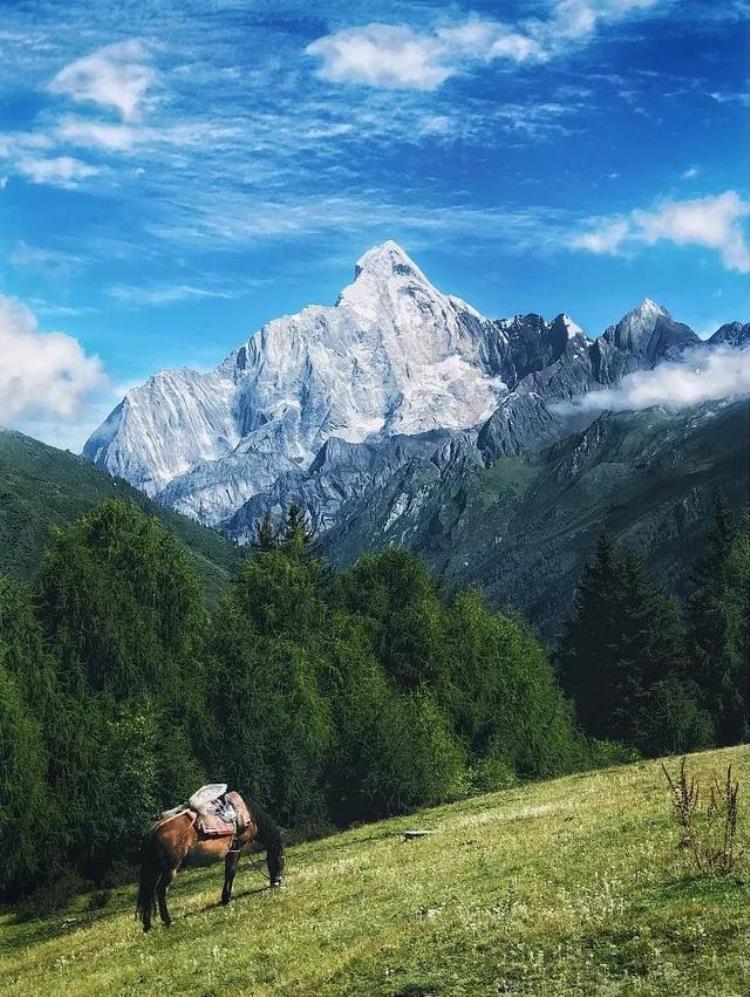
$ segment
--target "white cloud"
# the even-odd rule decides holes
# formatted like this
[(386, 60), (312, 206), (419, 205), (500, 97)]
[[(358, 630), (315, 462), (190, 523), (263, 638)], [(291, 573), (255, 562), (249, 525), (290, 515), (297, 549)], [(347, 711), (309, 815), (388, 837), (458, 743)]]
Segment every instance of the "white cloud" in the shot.
[(24, 155), (16, 162), (15, 167), (19, 173), (34, 183), (70, 188), (77, 186), (80, 181), (98, 174), (99, 169), (76, 158), (67, 155), (48, 158)]
[(62, 119), (55, 128), (55, 136), (61, 141), (84, 147), (102, 148), (106, 150), (116, 152), (129, 151), (139, 140), (142, 130), (126, 123), (108, 123), (69, 117)]
[(681, 179), (689, 180), (696, 179), (700, 173), (700, 169), (696, 166), (691, 166), (683, 171), (680, 175)]
[(566, 411), (585, 409), (594, 410), (636, 410), (657, 406), (680, 408), (703, 402), (750, 395), (750, 348), (740, 351), (727, 348), (696, 350), (681, 363), (663, 363), (652, 370), (636, 372), (625, 377), (617, 388), (590, 392), (577, 403), (566, 403), (556, 408)]
[(618, 252), (629, 233), (629, 223), (623, 219), (616, 219), (610, 220), (602, 219), (592, 230), (580, 233), (572, 238), (572, 248), (583, 249), (596, 254), (605, 254)]
[(488, 62), (498, 59), (506, 59), (512, 62), (543, 61), (549, 56), (542, 42), (528, 34), (518, 31), (502, 22), (485, 20), (473, 16), (463, 23), (455, 26), (439, 28), (436, 33), (446, 58), (464, 57)]
[(386, 87), (401, 87), (429, 90), (437, 87), (452, 74), (453, 70), (442, 63), (442, 47), (435, 36), (417, 34), (409, 28), (373, 23), (359, 28), (345, 29), (315, 41), (307, 47), (306, 53), (322, 58), (321, 77), (333, 82), (351, 82)]
[(110, 44), (65, 66), (53, 79), (49, 87), (50, 93), (70, 96), (75, 102), (93, 102), (103, 106), (115, 108), (125, 120), (136, 118), (146, 93), (155, 80), (155, 73), (150, 63), (150, 55), (144, 43), (136, 38), (127, 41)]
[(736, 191), (731, 190), (718, 195), (679, 201), (665, 201), (652, 210), (634, 209), (629, 215), (590, 219), (583, 230), (573, 235), (570, 240), (571, 247), (599, 254), (615, 254), (628, 251), (639, 245), (653, 245), (663, 240), (680, 246), (691, 245), (713, 250), (718, 253), (725, 268), (742, 273), (750, 273), (750, 245), (743, 227), (743, 220), (750, 215), (750, 202), (744, 201)]
[(97, 168), (69, 155), (54, 155), (54, 138), (46, 132), (13, 131), (0, 133), (0, 160), (4, 160), (10, 173), (22, 176), (35, 183), (70, 188), (77, 186), (79, 182), (100, 172)]
[(380, 23), (342, 29), (318, 39), (306, 47), (306, 54), (322, 60), (317, 75), (331, 82), (365, 84), (370, 86), (425, 90), (434, 90), (449, 78), (476, 65), (502, 60), (514, 64), (546, 61), (590, 40), (600, 25), (620, 20), (653, 7), (662, 0), (556, 0), (547, 19), (527, 18), (514, 25), (473, 15), (458, 23), (436, 26), (420, 32), (411, 27)]
[(90, 393), (102, 387), (105, 382), (104, 372), (98, 357), (88, 356), (75, 338), (60, 332), (46, 333), (39, 331), (34, 315), (25, 305), (0, 294), (0, 422), (8, 424), (31, 418), (49, 418), (66, 421), (74, 418)]

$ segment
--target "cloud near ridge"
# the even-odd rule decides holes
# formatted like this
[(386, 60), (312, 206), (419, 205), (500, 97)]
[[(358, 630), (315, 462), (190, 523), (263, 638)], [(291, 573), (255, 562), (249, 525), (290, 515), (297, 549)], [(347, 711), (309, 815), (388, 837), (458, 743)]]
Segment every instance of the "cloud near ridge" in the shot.
[(61, 332), (40, 332), (34, 315), (26, 305), (0, 294), (0, 423), (8, 425), (28, 418), (41, 417), (62, 420), (72, 419), (93, 391), (102, 388), (107, 381), (99, 357), (86, 355), (78, 340)]
[(750, 348), (739, 350), (723, 347), (692, 351), (683, 362), (669, 362), (661, 364), (651, 370), (635, 372), (626, 376), (617, 388), (589, 392), (577, 402), (560, 404), (554, 407), (557, 412), (568, 413), (584, 410), (637, 410), (658, 406), (681, 408), (709, 401), (715, 401), (750, 395)]
[(724, 267), (728, 270), (750, 274), (750, 244), (741, 222), (750, 215), (750, 201), (744, 201), (736, 191), (728, 190), (721, 194), (679, 201), (665, 201), (652, 210), (635, 209), (626, 215), (607, 216), (590, 219), (583, 229), (571, 237), (569, 244), (572, 248), (598, 254), (618, 255), (641, 245), (651, 246), (661, 241), (667, 241), (679, 246), (690, 245), (709, 249), (718, 253)]
[(528, 18), (513, 24), (472, 15), (459, 22), (418, 30), (410, 26), (379, 23), (344, 28), (313, 41), (305, 50), (307, 54), (320, 60), (318, 75), (329, 82), (362, 84), (374, 87), (434, 90), (451, 77), (471, 67), (500, 60), (513, 64), (545, 62), (591, 39), (600, 25), (618, 21), (658, 5), (662, 0), (554, 0), (546, 19)]

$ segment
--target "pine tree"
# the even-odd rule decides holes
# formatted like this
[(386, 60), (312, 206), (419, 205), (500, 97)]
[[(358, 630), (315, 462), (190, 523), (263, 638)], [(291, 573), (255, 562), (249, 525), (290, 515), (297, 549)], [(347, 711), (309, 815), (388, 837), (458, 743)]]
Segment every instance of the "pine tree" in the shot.
[(10, 899), (17, 891), (32, 885), (48, 844), (49, 829), (45, 826), (46, 810), (52, 806), (45, 787), (45, 759), (40, 726), (25, 706), (15, 678), (5, 666), (5, 647), (0, 638), (0, 900)]
[(312, 541), (313, 535), (306, 512), (298, 502), (292, 501), (287, 510), (283, 536), (285, 549), (291, 553), (302, 554)]
[(730, 564), (735, 536), (735, 531), (725, 502), (720, 497), (716, 503), (714, 521), (708, 540), (707, 551), (697, 565), (696, 586), (688, 607), (690, 674), (701, 690), (716, 727), (718, 743), (724, 745), (735, 743), (744, 736), (747, 712), (746, 697), (744, 693), (747, 666), (733, 649), (729, 623), (730, 607), (735, 600)]
[[(684, 744), (683, 751), (698, 746), (690, 741), (699, 727), (693, 719), (690, 706), (692, 700), (697, 711), (696, 695), (682, 680), (684, 669), (684, 640), (677, 606), (653, 580), (641, 558), (629, 551), (622, 560), (622, 609), (611, 669), (612, 708), (611, 712), (612, 736), (648, 753), (659, 753), (670, 750), (675, 743)], [(660, 742), (652, 720), (652, 712), (660, 708), (664, 701), (670, 701), (681, 706), (663, 725), (663, 741)], [(660, 699), (654, 692), (661, 688), (664, 694)]]
[(563, 688), (574, 700), (578, 715), (586, 731), (594, 736), (602, 738), (611, 737), (611, 684), (612, 664), (615, 659), (623, 605), (623, 592), (621, 570), (612, 543), (605, 533), (598, 538), (593, 560), (585, 566), (578, 590), (573, 616), (567, 625), (557, 653), (557, 663)]
[(267, 507), (262, 518), (255, 524), (254, 537), (251, 545), (256, 551), (266, 552), (276, 549), (279, 544), (279, 535), (270, 510)]
[(182, 544), (155, 519), (144, 516), (136, 507), (114, 499), (99, 506), (69, 529), (56, 535), (46, 552), (38, 581), (38, 601), (42, 619), (52, 640), (66, 659), (62, 676), (71, 693), (93, 691), (110, 693), (117, 699), (128, 699), (142, 693), (154, 694), (183, 710), (199, 690), (200, 637), (205, 618), (201, 591)]
[(732, 691), (729, 700), (732, 706), (725, 728), (725, 734), (733, 741), (750, 740), (750, 522), (746, 521), (744, 527), (736, 536), (727, 560), (727, 587), (725, 599), (725, 616), (726, 622), (728, 675)]
[[(598, 738), (614, 739), (649, 753), (668, 750), (675, 742), (687, 749), (705, 744), (710, 727), (700, 709), (694, 687), (684, 679), (684, 640), (677, 606), (652, 579), (641, 558), (631, 551), (618, 559), (606, 537), (601, 537), (592, 563), (585, 567), (574, 615), (567, 627), (557, 655), (563, 686), (573, 697), (586, 732)], [(665, 702), (680, 705), (669, 724), (655, 725), (655, 711), (663, 715)]]

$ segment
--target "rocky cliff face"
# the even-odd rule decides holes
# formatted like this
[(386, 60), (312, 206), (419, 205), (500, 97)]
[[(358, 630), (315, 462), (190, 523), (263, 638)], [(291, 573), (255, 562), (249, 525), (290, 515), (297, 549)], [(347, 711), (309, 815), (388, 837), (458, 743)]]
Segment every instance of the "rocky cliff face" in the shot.
[(357, 263), (354, 282), (344, 289), (334, 307), (310, 306), (298, 314), (271, 321), (212, 372), (165, 371), (132, 391), (87, 443), (83, 454), (110, 473), (120, 475), (159, 499), (207, 523), (216, 524), (236, 511), (251, 496), (273, 485), (280, 475), (310, 468), (320, 448), (331, 436), (354, 444), (399, 435), (416, 435), (438, 429), (461, 430), (479, 425), (488, 418), (508, 389), (504, 379), (507, 362), (503, 332), (459, 299), (439, 293), (398, 246), (387, 243), (366, 253)]
[[(548, 322), (536, 313), (492, 321), (461, 300), (438, 291), (400, 247), (390, 241), (367, 252), (356, 264), (354, 282), (344, 289), (333, 307), (314, 306), (268, 323), (212, 372), (164, 371), (131, 392), (85, 445), (84, 455), (109, 472), (123, 477), (162, 503), (218, 528), (240, 544), (252, 538), (255, 524), (267, 507), (280, 513), (292, 498), (304, 504), (320, 536), (340, 537), (343, 522), (372, 522), (372, 544), (387, 536), (395, 543), (394, 525), (409, 520), (403, 541), (440, 526), (415, 521), (460, 489), (463, 479), (503, 458), (528, 458), (592, 423), (597, 413), (564, 405), (594, 389), (613, 388), (628, 374), (678, 359), (689, 350), (747, 346), (749, 326), (734, 322), (720, 328), (708, 344), (649, 298), (592, 342), (567, 314)], [(386, 504), (385, 521), (366, 507), (374, 493)]]

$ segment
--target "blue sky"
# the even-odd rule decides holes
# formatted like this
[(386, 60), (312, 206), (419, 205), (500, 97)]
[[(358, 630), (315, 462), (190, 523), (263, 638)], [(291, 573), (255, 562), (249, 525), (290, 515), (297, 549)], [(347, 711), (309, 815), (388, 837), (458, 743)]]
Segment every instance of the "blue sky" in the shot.
[(565, 310), (593, 336), (648, 295), (703, 333), (748, 313), (747, 56), (747, 0), (536, 0), (516, 3), (262, 2), (238, 0), (120, 0), (115, 6), (92, 0), (4, 0), (0, 6), (0, 242), (0, 421), (76, 449), (128, 385), (165, 366), (211, 366), (268, 319), (314, 302), (330, 303), (350, 277), (354, 260), (368, 247), (391, 237), (400, 242), (441, 289), (461, 295), (491, 318), (532, 310), (550, 317)]

